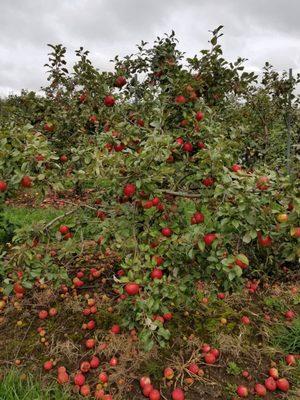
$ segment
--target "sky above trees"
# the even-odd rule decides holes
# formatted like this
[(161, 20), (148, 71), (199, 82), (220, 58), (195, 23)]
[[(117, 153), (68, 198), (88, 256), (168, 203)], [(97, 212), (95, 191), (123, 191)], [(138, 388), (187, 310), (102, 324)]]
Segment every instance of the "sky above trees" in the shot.
[(278, 70), (293, 68), (295, 72), (300, 72), (300, 26), (299, 22), (300, 6), (299, 0), (215, 0), (57, 0), (10, 0), (0, 2), (0, 95), (4, 96), (13, 93), (17, 93), (22, 89), (39, 90), (45, 83), (45, 70), (43, 66), (47, 60), (47, 43), (63, 43), (68, 49), (68, 58), (71, 62), (74, 58), (74, 50), (82, 46), (91, 52), (90, 57), (100, 70), (112, 69), (113, 65), (108, 61), (118, 54), (123, 55), (135, 52), (135, 45), (142, 40), (152, 42), (157, 36), (169, 33), (174, 29), (180, 42), (179, 47), (191, 56), (208, 46), (209, 31), (220, 25), (224, 25), (224, 35), (222, 42), (226, 58), (233, 60), (239, 56), (247, 58), (247, 69), (259, 72), (265, 61), (269, 61)]

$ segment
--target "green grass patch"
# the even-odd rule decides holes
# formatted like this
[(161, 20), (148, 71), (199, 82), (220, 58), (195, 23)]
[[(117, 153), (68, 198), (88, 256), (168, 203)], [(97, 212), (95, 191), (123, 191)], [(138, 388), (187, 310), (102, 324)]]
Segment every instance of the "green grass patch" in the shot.
[[(14, 369), (8, 371), (0, 382), (0, 400), (71, 400), (70, 395), (57, 385), (53, 383), (45, 388), (41, 384), (38, 379), (36, 379), (31, 375), (23, 375), (18, 371)], [(73, 395), (72, 399), (74, 399)]]
[(273, 331), (271, 339), (271, 343), (274, 347), (282, 349), (285, 353), (296, 354), (300, 354), (300, 318), (296, 318), (290, 326), (279, 326)]
[(63, 214), (66, 211), (58, 210), (53, 208), (41, 209), (36, 209), (13, 207), (5, 207), (3, 211), (4, 217), (14, 225), (20, 227), (29, 226), (35, 223), (42, 221), (48, 222), (58, 216)]
[[(54, 208), (36, 209), (32, 208), (10, 207), (4, 207), (3, 212), (3, 219), (12, 225), (14, 231), (18, 228), (26, 229), (42, 222), (46, 224), (67, 211), (72, 209), (72, 207), (68, 208), (69, 209), (58, 210)], [(83, 210), (79, 210), (73, 215), (67, 216), (59, 221), (50, 228), (53, 231), (57, 230), (60, 225), (64, 224), (68, 225), (73, 233), (75, 238), (79, 240), (83, 237), (86, 239), (90, 239), (98, 236), (99, 228), (99, 219), (95, 217), (94, 213), (84, 209)], [(80, 224), (78, 224), (78, 220), (80, 220)]]

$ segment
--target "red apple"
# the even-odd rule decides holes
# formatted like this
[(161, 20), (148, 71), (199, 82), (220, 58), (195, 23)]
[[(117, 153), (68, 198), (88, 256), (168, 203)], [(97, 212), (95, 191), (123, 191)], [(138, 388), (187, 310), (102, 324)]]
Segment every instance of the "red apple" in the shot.
[(276, 390), (277, 386), (275, 379), (272, 377), (270, 377), (266, 379), (264, 385), (265, 383), (265, 386), (267, 390), (272, 392)]
[(289, 389), (289, 385), (290, 387), (288, 380), (284, 378), (281, 378), (277, 380), (276, 385), (277, 383), (277, 388), (282, 391), (285, 392), (287, 392)]
[(203, 344), (201, 350), (202, 348), (202, 352), (205, 353), (209, 353), (211, 350), (211, 346), (207, 344)]
[(290, 321), (294, 319), (296, 315), (294, 311), (290, 310), (289, 310), (287, 311), (286, 311), (284, 315), (286, 319)]
[(149, 399), (152, 400), (159, 400), (161, 399), (160, 392), (158, 390), (154, 389), (150, 392), (149, 397)]
[(184, 142), (183, 149), (185, 152), (192, 152), (193, 150), (193, 146), (190, 142), (186, 142), (185, 144)]
[(154, 197), (152, 200), (153, 207), (154, 206), (158, 206), (160, 202), (160, 199), (158, 197)]
[(205, 218), (204, 219), (204, 215), (200, 212), (195, 212), (192, 217), (191, 219), (191, 223), (194, 224), (196, 224), (203, 223)]
[(200, 140), (197, 144), (197, 147), (200, 149), (205, 149), (206, 147), (205, 143), (201, 141)]
[(53, 367), (53, 362), (51, 361), (46, 361), (43, 365), (44, 370), (46, 371), (50, 371)]
[(149, 209), (153, 207), (153, 203), (152, 200), (148, 200), (144, 203), (143, 204), (143, 208), (145, 209)]
[(37, 162), (42, 161), (46, 158), (42, 155), (40, 154), (39, 154), (35, 156), (35, 159)]
[(213, 185), (214, 183), (214, 179), (212, 177), (208, 177), (204, 179), (203, 178), (202, 182), (204, 186), (209, 187)]
[(49, 315), (52, 317), (56, 316), (58, 312), (56, 308), (53, 307), (49, 309)]
[(186, 102), (186, 98), (182, 95), (180, 95), (175, 98), (175, 102), (178, 104), (184, 104)]
[(250, 374), (249, 373), (247, 370), (243, 370), (245, 371), (242, 371), (242, 376), (246, 378), (248, 378)]
[(210, 353), (214, 355), (217, 360), (218, 356), (219, 358), (220, 352), (218, 349), (214, 348), (212, 348), (210, 352)]
[(171, 313), (165, 313), (163, 316), (164, 320), (167, 321), (171, 320), (173, 318), (173, 314)]
[(115, 102), (115, 98), (111, 95), (107, 95), (106, 97), (105, 95), (104, 101), (104, 105), (108, 107), (110, 107), (114, 106)]
[(83, 386), (82, 385), (80, 389), (80, 393), (83, 397), (87, 397), (90, 396), (90, 389), (89, 385), (84, 385)]
[(137, 283), (127, 283), (125, 286), (125, 290), (127, 294), (131, 296), (135, 295), (139, 293), (140, 287)]
[(95, 399), (99, 400), (103, 400), (104, 398), (105, 393), (103, 389), (97, 389), (94, 395)]
[(240, 387), (239, 385), (236, 391), (237, 395), (242, 398), (244, 398), (248, 397), (248, 391), (247, 387), (241, 385)]
[(231, 169), (233, 172), (237, 172), (241, 170), (243, 168), (239, 165), (237, 164), (233, 164), (235, 165), (232, 165)]
[(98, 120), (96, 115), (91, 115), (89, 119), (90, 122), (94, 124), (97, 123)]
[(256, 186), (259, 190), (264, 191), (268, 189), (269, 187), (269, 178), (265, 176), (263, 176), (259, 178), (256, 183)]
[(13, 287), (13, 289), (15, 293), (15, 294), (24, 295), (25, 291), (25, 290), (22, 285), (18, 282), (16, 282)]
[(148, 398), (149, 398), (149, 396), (152, 390), (154, 390), (154, 388), (152, 384), (146, 384), (142, 389), (143, 395)]
[(214, 354), (210, 352), (208, 354), (207, 352), (204, 356), (204, 359), (206, 364), (214, 364), (216, 362), (216, 358)]
[(153, 258), (155, 261), (157, 266), (161, 266), (164, 262), (164, 261), (163, 257), (159, 256), (153, 256)]
[(237, 266), (238, 265), (241, 269), (247, 269), (248, 265), (240, 260), (239, 258), (236, 258), (235, 262)]
[(68, 157), (65, 155), (61, 155), (60, 157), (60, 161), (64, 163), (68, 161)]
[(197, 375), (198, 374), (200, 369), (196, 363), (191, 363), (190, 365), (189, 363), (188, 370), (188, 371), (192, 373), (193, 374)]
[(69, 382), (69, 375), (65, 372), (60, 372), (58, 375), (58, 376), (57, 380), (59, 384), (64, 384)]
[(176, 140), (176, 142), (177, 144), (182, 145), (184, 144), (184, 141), (182, 137), (178, 137)]
[(77, 373), (74, 377), (74, 384), (80, 386), (84, 385), (85, 381), (85, 376), (81, 373)]
[(264, 247), (270, 247), (272, 244), (272, 240), (270, 236), (268, 235), (264, 237), (263, 237), (261, 232), (259, 232), (261, 231), (257, 232), (258, 241), (261, 246)]
[(131, 197), (135, 194), (136, 190), (136, 188), (135, 184), (128, 183), (128, 184), (124, 187), (123, 192), (125, 196), (130, 198)]
[(287, 365), (291, 366), (295, 366), (296, 364), (296, 359), (294, 355), (290, 354), (286, 356), (285, 359)]
[(111, 329), (111, 333), (115, 334), (119, 334), (120, 332), (120, 326), (116, 324), (114, 325), (113, 325)]
[(109, 364), (111, 365), (109, 366), (116, 367), (118, 364), (118, 359), (116, 357), (112, 357), (110, 360)]
[(30, 177), (28, 176), (24, 176), (21, 181), (21, 186), (25, 187), (23, 188), (28, 188), (32, 186), (32, 181)]
[(125, 145), (121, 143), (118, 144), (114, 146), (114, 150), (117, 152), (120, 152), (124, 150), (125, 149)]
[(216, 240), (217, 236), (215, 233), (209, 233), (204, 236), (204, 241), (207, 246), (211, 246), (214, 241)]
[(99, 375), (99, 379), (101, 383), (107, 383), (108, 381), (108, 376), (106, 372), (101, 372)]
[(124, 86), (127, 82), (125, 77), (123, 76), (118, 76), (115, 81), (115, 86), (120, 88)]
[(0, 192), (5, 192), (7, 189), (7, 183), (5, 181), (1, 180), (0, 181)]
[(46, 123), (44, 126), (44, 130), (48, 132), (53, 132), (54, 130), (54, 125), (51, 123)]
[(257, 395), (257, 396), (261, 397), (265, 397), (267, 393), (265, 386), (261, 384), (257, 383), (254, 388), (255, 392)]
[(151, 381), (149, 377), (145, 376), (143, 376), (142, 378), (141, 376), (139, 383), (140, 383), (140, 387), (143, 388), (146, 386), (144, 385), (151, 384)]
[(300, 227), (295, 227), (291, 228), (291, 236), (295, 238), (300, 238)]
[(161, 279), (163, 276), (163, 272), (162, 270), (158, 268), (154, 268), (151, 273), (151, 278), (154, 279)]
[(242, 316), (241, 321), (242, 324), (245, 325), (250, 325), (251, 322), (249, 317), (245, 316)]
[(79, 97), (79, 101), (82, 103), (84, 103), (87, 98), (87, 94), (86, 93), (82, 93)]
[(175, 388), (177, 389), (173, 390), (172, 395), (172, 400), (185, 400), (185, 396), (183, 390), (179, 388)]
[(90, 363), (86, 361), (83, 361), (80, 365), (80, 370), (85, 373), (89, 371), (91, 366), (90, 367)]
[(97, 356), (93, 356), (90, 361), (90, 365), (92, 369), (95, 369), (99, 367), (100, 363), (100, 361), (98, 357)]
[(95, 324), (96, 325), (94, 320), (90, 320), (86, 325), (87, 329), (89, 330), (93, 330), (95, 328)]
[(166, 227), (167, 228), (163, 228), (161, 231), (162, 235), (166, 237), (170, 237), (172, 234), (173, 233), (171, 229)]
[(38, 315), (39, 317), (39, 319), (43, 320), (47, 318), (48, 316), (48, 311), (44, 310), (41, 310)]
[(279, 373), (277, 369), (273, 367), (273, 369), (272, 367), (269, 371), (269, 376), (275, 379), (275, 380), (279, 378)]
[(200, 111), (199, 110), (196, 114), (196, 116), (195, 116), (197, 121), (199, 121), (203, 120), (204, 116), (204, 114)]
[(96, 342), (95, 339), (87, 339), (85, 343), (87, 349), (91, 349), (95, 347)]
[(164, 377), (169, 380), (172, 380), (174, 376), (174, 372), (172, 368), (168, 367), (164, 369)]

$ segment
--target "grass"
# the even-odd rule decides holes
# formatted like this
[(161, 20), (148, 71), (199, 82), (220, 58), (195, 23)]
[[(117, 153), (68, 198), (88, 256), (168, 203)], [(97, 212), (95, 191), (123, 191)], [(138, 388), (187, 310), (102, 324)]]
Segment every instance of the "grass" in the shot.
[(300, 318), (296, 318), (290, 326), (281, 326), (277, 328), (273, 332), (272, 339), (271, 337), (271, 342), (274, 347), (282, 349), (285, 353), (296, 354), (300, 354)]
[(46, 222), (50, 221), (56, 217), (64, 213), (64, 211), (51, 208), (43, 209), (35, 209), (16, 207), (5, 207), (3, 214), (5, 218), (13, 224), (20, 227), (28, 226), (34, 223), (42, 220)]
[[(46, 224), (58, 216), (62, 215), (71, 208), (60, 210), (53, 208), (34, 209), (19, 207), (4, 207), (3, 214), (3, 218), (11, 224), (14, 230), (18, 228), (25, 229), (42, 221)], [(81, 218), (80, 230), (77, 226), (77, 219), (72, 215), (67, 217), (53, 225), (52, 229), (56, 229), (62, 222), (73, 228), (74, 237), (80, 240), (81, 236), (91, 238), (97, 236), (98, 230), (99, 220), (93, 215), (91, 220), (91, 213), (87, 214), (87, 210), (81, 210), (82, 213), (86, 215), (85, 221)]]
[[(47, 386), (47, 388), (43, 388), (41, 384), (37, 379), (33, 379), (31, 375), (20, 374), (16, 369), (10, 369), (0, 382), (0, 400), (71, 400), (71, 399), (71, 396), (61, 388), (54, 384)], [(72, 399), (74, 399), (73, 395)]]

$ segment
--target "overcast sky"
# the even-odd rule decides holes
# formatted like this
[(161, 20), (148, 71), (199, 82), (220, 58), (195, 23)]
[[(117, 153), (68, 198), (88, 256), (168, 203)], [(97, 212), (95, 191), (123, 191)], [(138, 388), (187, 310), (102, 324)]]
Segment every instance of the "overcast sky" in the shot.
[(259, 71), (265, 61), (269, 61), (279, 70), (291, 68), (300, 73), (300, 0), (0, 0), (0, 95), (6, 95), (12, 92), (19, 92), (21, 88), (37, 90), (45, 83), (45, 70), (43, 66), (47, 60), (47, 43), (62, 43), (66, 46), (71, 57), (75, 49), (83, 46), (91, 52), (91, 58), (99, 69), (112, 69), (109, 60), (117, 54), (124, 55), (135, 51), (135, 45), (143, 39), (152, 42), (157, 36), (174, 29), (180, 42), (180, 48), (191, 56), (207, 46), (209, 31), (222, 24), (225, 28), (222, 43), (224, 47), (225, 56), (231, 60), (240, 56), (248, 58), (247, 69)]

